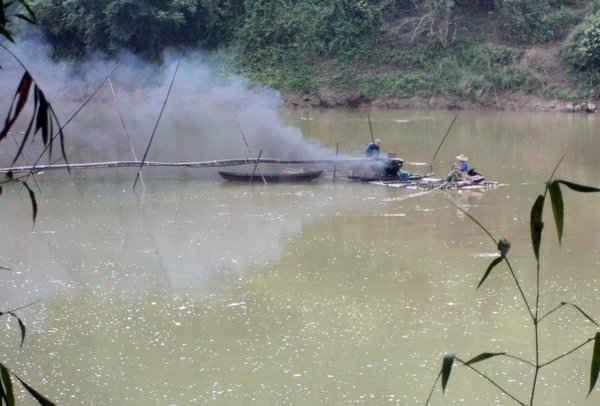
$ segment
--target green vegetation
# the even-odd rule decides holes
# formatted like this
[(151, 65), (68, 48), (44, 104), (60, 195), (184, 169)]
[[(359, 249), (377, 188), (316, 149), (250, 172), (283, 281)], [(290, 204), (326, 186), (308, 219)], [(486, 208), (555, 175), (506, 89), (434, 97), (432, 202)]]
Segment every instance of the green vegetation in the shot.
[(589, 81), (590, 86), (600, 83), (600, 10), (593, 14), (589, 15), (578, 25), (573, 30), (567, 39), (564, 46), (564, 53), (566, 61), (576, 70), (579, 71), (581, 77)]
[[(594, 12), (600, 9), (600, 0), (332, 0), (327, 2), (316, 0), (103, 0), (31, 0), (43, 30), (53, 45), (56, 58), (81, 58), (96, 49), (113, 55), (124, 48), (153, 60), (160, 60), (163, 49), (174, 48), (183, 50), (200, 48), (218, 54), (228, 53), (236, 55), (230, 67), (255, 81), (286, 91), (317, 93), (324, 90), (371, 97), (399, 97), (445, 95), (474, 98), (483, 98), (509, 91), (532, 93), (545, 97), (573, 98), (586, 95), (599, 82), (591, 67), (598, 62), (597, 39), (589, 29), (598, 25)], [(532, 46), (550, 54), (552, 71), (523, 63), (523, 57)], [(557, 50), (566, 39), (565, 63)]]
[[(535, 263), (536, 282), (534, 299), (528, 299), (523, 286), (508, 256), (511, 245), (508, 240), (495, 238), (477, 219), (461, 208), (456, 206), (486, 233), (498, 250), (498, 257), (491, 262), (483, 274), (477, 288), (481, 287), (493, 271), (503, 264), (515, 284), (516, 294), (521, 300), (530, 320), (534, 338), (535, 360), (529, 360), (504, 352), (484, 352), (466, 360), (454, 354), (444, 356), (439, 374), (426, 401), (426, 405), (430, 403), (437, 382), (441, 380), (442, 391), (446, 390), (454, 363), (464, 366), (488, 382), (518, 405), (525, 406), (533, 406), (541, 370), (585, 347), (593, 342), (589, 380), (588, 397), (592, 393), (600, 375), (600, 324), (576, 303), (561, 302), (545, 313), (541, 313), (541, 268), (540, 249), (544, 227), (543, 212), (546, 201), (550, 200), (559, 243), (562, 242), (564, 227), (564, 202), (561, 187), (583, 193), (600, 192), (600, 189), (554, 178), (558, 164), (546, 184), (543, 194), (538, 195), (531, 209), (530, 216), (530, 233)], [(581, 318), (593, 324), (598, 330), (595, 335), (584, 339), (577, 345), (547, 360), (542, 359), (540, 326), (542, 322), (549, 323), (548, 318), (557, 312), (569, 308), (575, 310)], [(530, 368), (533, 379), (531, 385), (529, 398), (525, 400), (519, 398), (495, 379), (475, 365), (496, 357), (502, 357)], [(529, 337), (523, 337), (524, 343)]]

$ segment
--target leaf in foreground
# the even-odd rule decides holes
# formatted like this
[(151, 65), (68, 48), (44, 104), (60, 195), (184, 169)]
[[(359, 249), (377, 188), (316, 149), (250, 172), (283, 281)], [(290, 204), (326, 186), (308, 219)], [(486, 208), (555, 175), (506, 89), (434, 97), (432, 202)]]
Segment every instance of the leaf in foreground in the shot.
[(30, 394), (37, 400), (40, 405), (45, 406), (55, 406), (55, 404), (49, 400), (44, 396), (38, 392), (19, 377), (16, 375), (14, 375)]
[(503, 259), (502, 255), (499, 257), (495, 258), (490, 264), (486, 270), (482, 278), (477, 286), (477, 289), (482, 285), (489, 275), (494, 267), (498, 265)]
[(29, 72), (25, 72), (23, 75), (11, 102), (8, 114), (5, 121), (4, 128), (0, 132), (0, 140), (6, 137), (19, 116), (28, 99), (29, 93), (33, 80)]
[(590, 395), (597, 381), (600, 371), (600, 332), (598, 332), (595, 337), (594, 344), (593, 354), (591, 366), (590, 379), (590, 387), (588, 392), (588, 396)]
[(16, 315), (17, 314), (13, 312), (9, 312), (9, 314), (13, 317), (17, 319), (19, 325), (21, 336), (21, 341), (20, 346), (22, 347), (24, 343), (26, 335), (26, 327), (21, 318)]
[(9, 370), (2, 364), (0, 364), (0, 371), (3, 389), (3, 395), (6, 402), (7, 406), (14, 406), (15, 402), (14, 397), (14, 393), (11, 379)]
[(454, 355), (446, 355), (443, 360), (442, 371), (441, 369), (442, 379), (442, 389), (444, 393), (448, 383), (455, 357)]
[(543, 224), (542, 218), (543, 212), (543, 208), (545, 199), (543, 195), (539, 195), (536, 200), (531, 210), (530, 223), (530, 228), (532, 244), (536, 260), (539, 260), (539, 251), (540, 247)]
[(557, 230), (558, 239), (561, 244), (562, 240), (564, 225), (564, 204), (562, 194), (559, 183), (555, 181), (549, 184), (548, 189), (550, 194), (553, 212), (555, 222)]
[(471, 365), (488, 359), (493, 357), (505, 355), (507, 354), (504, 352), (493, 353), (489, 352), (484, 352), (474, 357), (465, 363), (465, 365)]
[(35, 223), (37, 216), (38, 211), (38, 207), (36, 197), (34, 192), (26, 182), (22, 181), (23, 186), (27, 189), (29, 197), (31, 202), (32, 208), (32, 218), (34, 223)]
[(578, 184), (571, 182), (563, 180), (558, 180), (555, 182), (563, 184), (573, 190), (579, 192), (585, 193), (589, 193), (600, 192), (599, 188), (583, 185)]

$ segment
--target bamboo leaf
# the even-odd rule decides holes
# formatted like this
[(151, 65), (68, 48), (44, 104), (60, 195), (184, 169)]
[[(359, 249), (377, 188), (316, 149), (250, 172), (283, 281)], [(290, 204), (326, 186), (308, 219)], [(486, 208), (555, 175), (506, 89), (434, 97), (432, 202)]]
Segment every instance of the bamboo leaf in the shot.
[(13, 312), (9, 312), (7, 313), (16, 319), (17, 319), (19, 325), (21, 336), (21, 341), (20, 345), (21, 347), (23, 346), (26, 334), (26, 327), (21, 318), (16, 315), (17, 314)]
[(32, 133), (33, 125), (36, 120), (37, 113), (39, 105), (39, 100), (38, 89), (35, 85), (33, 94), (34, 96), (34, 101), (33, 112), (23, 137), (20, 144), (17, 152), (13, 160), (11, 165), (15, 164), (22, 153), (29, 137)]
[(32, 218), (34, 223), (35, 223), (37, 216), (38, 211), (38, 207), (36, 197), (34, 192), (25, 181), (20, 181), (27, 190), (31, 202), (32, 208)]
[(484, 352), (474, 357), (465, 363), (465, 365), (471, 365), (488, 359), (494, 357), (504, 355), (507, 353), (503, 352), (493, 353), (488, 352)]
[(593, 354), (591, 366), (590, 381), (590, 386), (587, 397), (589, 397), (597, 381), (598, 377), (600, 373), (600, 331), (595, 336)]
[(545, 199), (544, 195), (539, 195), (534, 203), (531, 210), (530, 225), (531, 239), (534, 252), (536, 260), (539, 260), (539, 254), (543, 224), (542, 218)]
[(499, 257), (495, 258), (490, 264), (486, 270), (482, 278), (477, 286), (477, 289), (482, 285), (489, 275), (494, 267), (498, 265), (503, 259), (502, 255)]
[(2, 364), (0, 364), (0, 371), (2, 382), (4, 389), (3, 393), (7, 406), (15, 406), (14, 392), (12, 382), (10, 375), (10, 371)]
[(550, 194), (553, 212), (555, 222), (556, 226), (559, 243), (561, 243), (563, 234), (564, 222), (564, 204), (561, 190), (560, 189), (560, 185), (556, 180), (548, 185), (548, 189)]
[(0, 406), (3, 406), (3, 402), (6, 398), (6, 396), (3, 385), (0, 380)]
[(16, 375), (14, 375), (30, 394), (37, 400), (40, 405), (45, 406), (55, 406), (55, 404), (42, 395), (34, 389), (19, 377)]
[(35, 135), (40, 129), (42, 134), (41, 133), (43, 144), (45, 145), (49, 142), (48, 129), (48, 103), (44, 94), (41, 89), (36, 86), (37, 91), (38, 89), (39, 105), (36, 117), (36, 123), (34, 133)]
[(455, 357), (454, 355), (446, 355), (443, 360), (443, 364), (442, 367), (441, 372), (442, 378), (441, 376), (442, 389), (444, 393), (448, 383), (450, 376)]
[(8, 113), (5, 122), (4, 127), (0, 133), (0, 140), (6, 137), (11, 128), (18, 118), (28, 99), (30, 89), (33, 82), (32, 78), (29, 72), (25, 72), (22, 77), (16, 90), (10, 105)]
[(563, 184), (573, 190), (579, 192), (587, 193), (600, 192), (599, 188), (583, 185), (578, 184), (563, 180), (558, 180), (555, 182)]

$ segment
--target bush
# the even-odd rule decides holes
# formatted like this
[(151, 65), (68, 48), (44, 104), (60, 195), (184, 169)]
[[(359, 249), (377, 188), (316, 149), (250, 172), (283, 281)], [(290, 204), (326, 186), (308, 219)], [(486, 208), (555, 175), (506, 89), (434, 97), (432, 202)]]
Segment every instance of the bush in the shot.
[(564, 57), (569, 64), (578, 70), (588, 71), (600, 69), (600, 11), (594, 14), (587, 16), (581, 24), (577, 25), (569, 35), (564, 45)]
[(165, 47), (176, 47), (201, 45), (211, 48), (228, 43), (233, 37), (236, 11), (234, 7), (225, 5), (216, 6), (205, 0), (173, 0), (169, 1), (151, 0), (113, 0), (107, 1), (85, 0), (34, 0), (30, 3), (35, 8), (41, 27), (52, 41), (57, 57), (82, 57), (90, 50), (101, 50), (109, 53), (118, 51), (122, 48), (156, 59)]
[(306, 61), (319, 57), (335, 56), (348, 53), (366, 43), (372, 42), (380, 30), (379, 18), (373, 7), (365, 0), (336, 0), (325, 2), (314, 0), (297, 1), (287, 0), (246, 0), (246, 14), (238, 34), (239, 39), (246, 55), (250, 55), (265, 47), (273, 47), (286, 56)]
[(529, 44), (542, 43), (554, 40), (564, 34), (564, 28), (572, 22), (572, 17), (560, 3), (558, 9), (552, 7), (558, 2), (549, 0), (503, 0), (499, 10), (499, 27), (501, 31), (502, 38), (509, 42), (520, 44)]

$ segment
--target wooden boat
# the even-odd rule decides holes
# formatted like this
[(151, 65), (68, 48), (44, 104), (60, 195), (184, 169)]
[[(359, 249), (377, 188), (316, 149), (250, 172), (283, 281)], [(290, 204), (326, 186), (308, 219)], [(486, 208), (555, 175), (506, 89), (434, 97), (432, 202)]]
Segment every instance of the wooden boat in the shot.
[(219, 174), (225, 179), (229, 181), (242, 182), (250, 183), (248, 182), (285, 183), (290, 183), (309, 182), (319, 177), (324, 172), (321, 170), (316, 170), (314, 171), (267, 173), (259, 173), (258, 170), (255, 174), (250, 173), (219, 171)]

